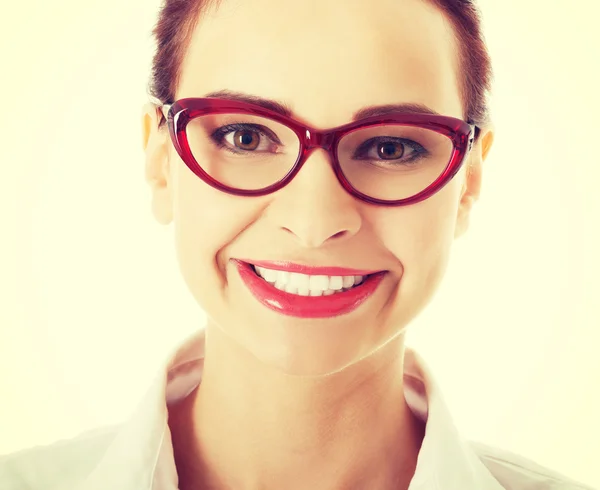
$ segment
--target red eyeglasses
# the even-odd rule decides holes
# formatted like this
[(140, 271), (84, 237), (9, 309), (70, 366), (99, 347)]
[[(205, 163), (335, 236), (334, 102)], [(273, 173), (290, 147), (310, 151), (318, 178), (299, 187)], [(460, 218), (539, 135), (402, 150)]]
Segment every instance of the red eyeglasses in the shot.
[(287, 116), (261, 106), (240, 101), (214, 98), (186, 98), (161, 106), (174, 147), (188, 168), (210, 186), (227, 193), (240, 196), (261, 196), (280, 190), (292, 180), (315, 149), (321, 148), (328, 152), (335, 175), (345, 190), (357, 198), (372, 204), (388, 206), (408, 205), (427, 199), (449, 182), (461, 168), (478, 132), (477, 126), (456, 118), (430, 114), (394, 113), (381, 117), (370, 117), (328, 130), (318, 130), (307, 126)]

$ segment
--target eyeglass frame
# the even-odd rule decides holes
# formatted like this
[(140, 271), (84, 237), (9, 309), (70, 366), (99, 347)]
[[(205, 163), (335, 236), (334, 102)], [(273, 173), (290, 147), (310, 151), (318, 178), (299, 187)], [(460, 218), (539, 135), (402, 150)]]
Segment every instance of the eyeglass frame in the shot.
[[(454, 117), (435, 114), (409, 113), (402, 112), (364, 118), (329, 129), (319, 130), (304, 124), (295, 119), (258, 105), (242, 101), (209, 97), (207, 98), (185, 98), (177, 100), (171, 104), (154, 102), (167, 124), (171, 140), (178, 154), (189, 169), (207, 184), (216, 189), (232, 195), (252, 197), (268, 195), (281, 189), (292, 181), (313, 151), (320, 148), (327, 152), (336, 177), (344, 189), (351, 195), (370, 204), (385, 206), (403, 206), (417, 203), (427, 199), (442, 189), (459, 172), (481, 129), (476, 125)], [(370, 127), (387, 124), (402, 124), (432, 130), (449, 138), (454, 146), (450, 160), (442, 174), (431, 184), (418, 193), (410, 197), (393, 201), (377, 199), (362, 193), (353, 187), (345, 176), (338, 159), (338, 144), (345, 135), (363, 127)], [(274, 184), (258, 190), (237, 189), (223, 184), (208, 174), (196, 160), (189, 146), (186, 130), (187, 124), (195, 118), (212, 114), (247, 114), (267, 118), (284, 125), (295, 133), (299, 141), (299, 152), (295, 163), (284, 177)]]

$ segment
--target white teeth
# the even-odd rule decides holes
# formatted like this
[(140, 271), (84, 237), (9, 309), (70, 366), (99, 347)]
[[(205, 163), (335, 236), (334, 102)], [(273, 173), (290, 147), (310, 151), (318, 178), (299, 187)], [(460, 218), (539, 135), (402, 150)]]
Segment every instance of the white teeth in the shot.
[(329, 277), (321, 275), (316, 275), (314, 276), (309, 276), (309, 288), (312, 290), (317, 290), (324, 291), (329, 289)]
[[(302, 274), (294, 273), (290, 273), (290, 277), (289, 281), (300, 290), (305, 290), (306, 288), (307, 292), (310, 287), (309, 280), (309, 276)], [(262, 270), (268, 270), (267, 268)]]
[(262, 272), (262, 276), (267, 282), (274, 283), (276, 282), (278, 275), (278, 271), (266, 269), (264, 269), (260, 272)]
[(286, 286), (289, 282), (289, 277), (290, 273), (286, 271), (271, 271), (273, 272), (277, 272), (276, 280), (274, 286), (281, 290), (284, 290)]
[(354, 284), (354, 280), (355, 280), (354, 276), (344, 276), (343, 279), (343, 283), (342, 281), (343, 288), (349, 288), (353, 286)]
[(355, 285), (361, 284), (364, 280), (365, 276), (339, 276), (309, 275), (284, 271), (278, 271), (256, 266), (254, 268), (258, 275), (278, 289), (293, 294), (304, 296), (327, 296), (350, 289)]
[(330, 278), (330, 282), (329, 289), (336, 290), (341, 290), (343, 287), (343, 277), (341, 276), (333, 276)]

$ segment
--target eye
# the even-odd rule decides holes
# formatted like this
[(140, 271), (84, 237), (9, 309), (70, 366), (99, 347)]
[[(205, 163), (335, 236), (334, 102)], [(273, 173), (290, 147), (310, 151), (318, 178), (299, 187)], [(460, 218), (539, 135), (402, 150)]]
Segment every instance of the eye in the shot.
[(427, 152), (423, 146), (416, 142), (405, 138), (382, 136), (368, 139), (360, 144), (354, 151), (354, 158), (361, 160), (370, 160), (374, 162), (385, 162), (403, 164), (409, 164), (420, 157), (424, 156)]
[(282, 144), (280, 139), (275, 132), (265, 125), (261, 125), (250, 123), (232, 123), (220, 127), (212, 132), (211, 139), (218, 147), (236, 154), (244, 154), (249, 155), (255, 153), (277, 153)]
[(377, 145), (377, 152), (378, 156), (385, 160), (391, 160), (398, 159), (404, 156), (406, 149), (405, 145), (401, 143), (395, 142), (384, 142)]
[(243, 150), (256, 150), (259, 145), (261, 140), (258, 132), (246, 129), (242, 130), (239, 130), (228, 134), (225, 138), (228, 142), (231, 137), (234, 141), (229, 143), (233, 144), (236, 147)]

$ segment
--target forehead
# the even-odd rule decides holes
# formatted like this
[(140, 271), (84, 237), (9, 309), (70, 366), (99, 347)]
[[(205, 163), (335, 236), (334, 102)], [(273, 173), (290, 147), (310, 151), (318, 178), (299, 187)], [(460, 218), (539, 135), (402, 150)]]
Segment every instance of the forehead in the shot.
[(330, 127), (347, 122), (358, 109), (366, 106), (395, 103), (421, 103), (442, 114), (463, 117), (457, 72), (458, 49), (452, 26), (438, 9), (425, 0), (251, 0), (224, 0), (219, 7), (204, 14), (195, 29), (182, 64), (177, 98), (202, 96), (214, 91), (231, 90), (280, 101), (291, 107), (295, 115), (318, 127)]

